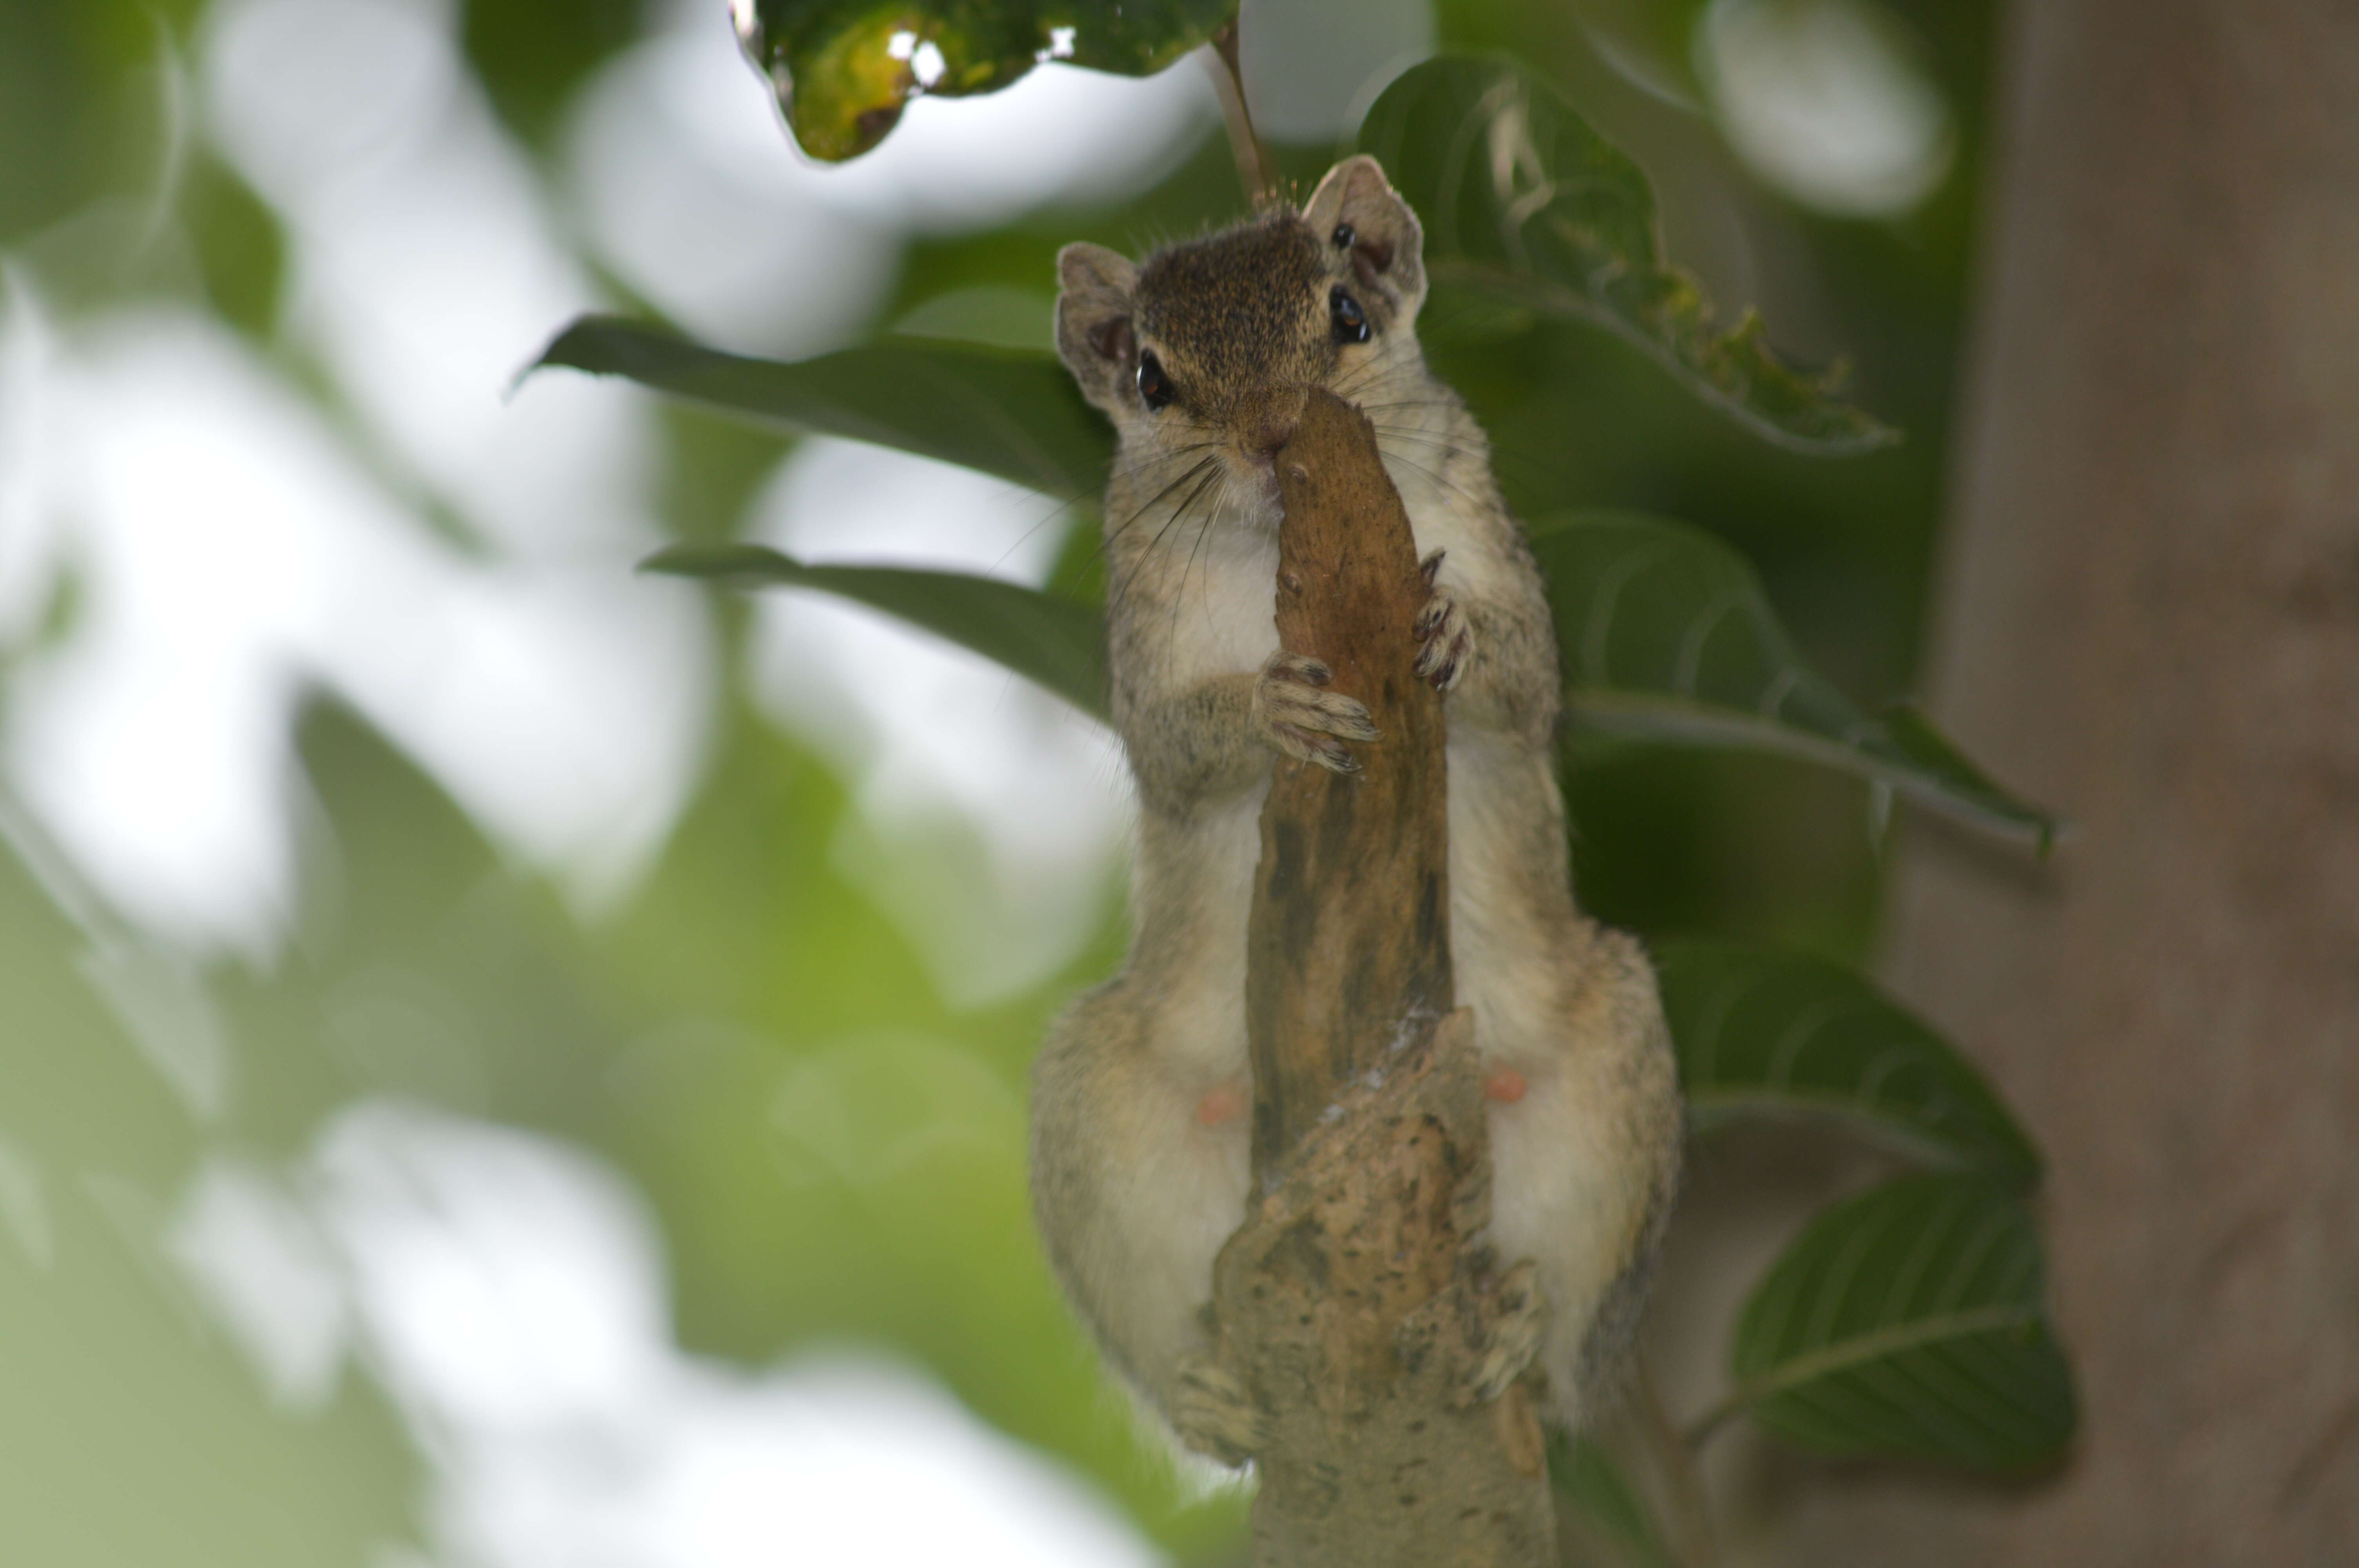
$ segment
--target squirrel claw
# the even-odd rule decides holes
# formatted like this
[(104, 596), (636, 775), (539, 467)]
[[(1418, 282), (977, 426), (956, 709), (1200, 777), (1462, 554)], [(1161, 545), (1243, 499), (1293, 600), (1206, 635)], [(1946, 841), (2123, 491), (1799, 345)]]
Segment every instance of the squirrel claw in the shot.
[[(1447, 692), (1458, 685), (1472, 656), (1472, 637), (1465, 615), (1448, 590), (1436, 589), (1413, 622), (1412, 633), (1422, 645), (1416, 659), (1414, 672), (1439, 691)], [(1438, 566), (1440, 552), (1430, 559)]]
[(1359, 764), (1347, 749), (1338, 741), (1311, 732), (1294, 725), (1281, 722), (1272, 724), (1272, 732), (1280, 751), (1295, 761), (1315, 764), (1339, 773), (1349, 774), (1359, 771)]
[(1284, 756), (1343, 773), (1358, 772), (1358, 764), (1343, 741), (1373, 742), (1381, 738), (1365, 707), (1354, 698), (1326, 689), (1332, 677), (1328, 666), (1317, 660), (1282, 651), (1269, 658), (1253, 692), (1253, 712), (1269, 743)]

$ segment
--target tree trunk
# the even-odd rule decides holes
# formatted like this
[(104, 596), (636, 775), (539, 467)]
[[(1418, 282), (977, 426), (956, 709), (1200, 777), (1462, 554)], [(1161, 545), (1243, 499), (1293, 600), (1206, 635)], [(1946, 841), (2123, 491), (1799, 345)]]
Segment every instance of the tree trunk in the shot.
[(1443, 724), (1440, 697), (1415, 676), (1411, 624), (1426, 596), (1408, 523), (1364, 416), (1325, 392), (1311, 391), (1299, 429), (1277, 457), (1283, 506), (1277, 620), (1283, 646), (1327, 663), (1336, 688), (1365, 702), (1384, 740), (1364, 750), (1355, 775), (1279, 762), (1266, 803), (1249, 937), (1246, 1010), (1255, 1085), (1252, 1206), (1215, 1265), (1215, 1303), (1224, 1354), (1273, 1421), (1252, 1518), (1256, 1568), (1544, 1568), (1552, 1559), (1553, 1521), (1538, 1423), (1519, 1386), (1486, 1408), (1462, 1396), (1488, 1330), (1484, 1270), (1467, 1244), (1488, 1220), (1490, 1163), (1468, 1012), (1451, 1012)]
[(1935, 663), (1936, 710), (1995, 773), (2076, 818), (2080, 831), (2042, 868), (1922, 826), (1911, 832), (1897, 893), (1892, 971), (1900, 991), (1967, 1044), (2026, 1117), (2052, 1162), (2046, 1199), (2056, 1303), (2084, 1394), (2084, 1435), (2062, 1473), (2008, 1493), (1855, 1472), (1802, 1503), (1789, 1562), (1868, 1564), (2345, 1564), (2359, 1552), (2359, 10), (2344, 0), (2027, 0), (2013, 19), (2006, 130)]

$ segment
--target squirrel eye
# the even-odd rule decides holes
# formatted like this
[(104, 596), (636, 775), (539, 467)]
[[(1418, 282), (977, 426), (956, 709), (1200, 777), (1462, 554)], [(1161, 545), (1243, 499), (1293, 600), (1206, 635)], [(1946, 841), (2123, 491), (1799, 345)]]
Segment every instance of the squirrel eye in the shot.
[(1338, 249), (1349, 249), (1353, 243), (1356, 238), (1356, 232), (1353, 225), (1347, 222), (1338, 224), (1331, 236), (1332, 245)]
[(1340, 343), (1364, 343), (1369, 340), (1371, 330), (1361, 305), (1339, 285), (1331, 293), (1331, 319), (1335, 341)]
[(1156, 356), (1150, 351), (1141, 355), (1136, 379), (1137, 389), (1142, 401), (1150, 412), (1159, 411), (1169, 403), (1173, 395), (1169, 381)]

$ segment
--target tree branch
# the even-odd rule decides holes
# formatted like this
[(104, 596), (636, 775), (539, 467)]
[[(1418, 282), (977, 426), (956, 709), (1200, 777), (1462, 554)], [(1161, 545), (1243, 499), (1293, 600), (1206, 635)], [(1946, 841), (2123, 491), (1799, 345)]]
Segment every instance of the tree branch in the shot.
[(1468, 1011), (1452, 1011), (1441, 699), (1414, 676), (1412, 622), (1426, 596), (1407, 519), (1364, 416), (1325, 392), (1311, 391), (1299, 427), (1276, 460), (1284, 507), (1277, 617), (1282, 644), (1329, 664), (1336, 687), (1364, 701), (1385, 739), (1364, 752), (1358, 774), (1279, 762), (1262, 816), (1263, 849), (1250, 919), (1246, 1003), (1254, 1079), (1254, 1201), (1215, 1267), (1215, 1302), (1224, 1353), (1273, 1420), (1252, 1519), (1259, 1567), (1538, 1568), (1553, 1561), (1554, 1525), (1538, 1425), (1520, 1385), (1487, 1407), (1464, 1394), (1492, 1324), (1488, 1263), (1468, 1243), (1488, 1221), (1490, 1160)]

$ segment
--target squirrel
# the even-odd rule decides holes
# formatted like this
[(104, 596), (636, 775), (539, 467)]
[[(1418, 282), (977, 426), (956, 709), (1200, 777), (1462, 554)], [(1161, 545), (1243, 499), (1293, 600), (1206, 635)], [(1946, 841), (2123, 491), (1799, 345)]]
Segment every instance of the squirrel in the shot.
[(1213, 1259), (1247, 1210), (1250, 1094), (1245, 997), (1246, 929), (1265, 795), (1278, 759), (1352, 772), (1353, 746), (1379, 740), (1366, 712), (1318, 662), (1278, 646), (1274, 622), (1279, 509), (1274, 463), (1312, 386), (1328, 388), (1370, 415), (1386, 470), (1404, 501), (1430, 595), (1415, 625), (1418, 673), (1445, 694), (1451, 950), (1459, 1001), (1473, 1008), (1495, 1171), (1487, 1245), (1504, 1260), (1502, 1318), (1471, 1397), (1494, 1397), (1522, 1377), (1553, 1424), (1576, 1425), (1626, 1351), (1678, 1175), (1681, 1122), (1674, 1059), (1652, 969), (1637, 941), (1582, 915), (1571, 889), (1566, 816), (1553, 766), (1560, 665), (1538, 567), (1490, 471), (1488, 440), (1459, 397), (1428, 372), (1414, 328), (1427, 289), (1419, 221), (1364, 155), (1332, 168), (1299, 211), (1282, 205), (1226, 231), (1161, 249), (1136, 265), (1104, 246), (1071, 243), (1059, 255), (1058, 350), (1084, 394), (1120, 434), (1103, 513), (1111, 712), (1135, 778), (1139, 811), (1132, 888), (1133, 941), (1124, 969), (1056, 1018), (1033, 1070), (1031, 1171), (1035, 1215), (1053, 1267), (1114, 1370), (1186, 1446), (1234, 1465), (1252, 1458), (1266, 1427), (1219, 1348), (1212, 1308)]

